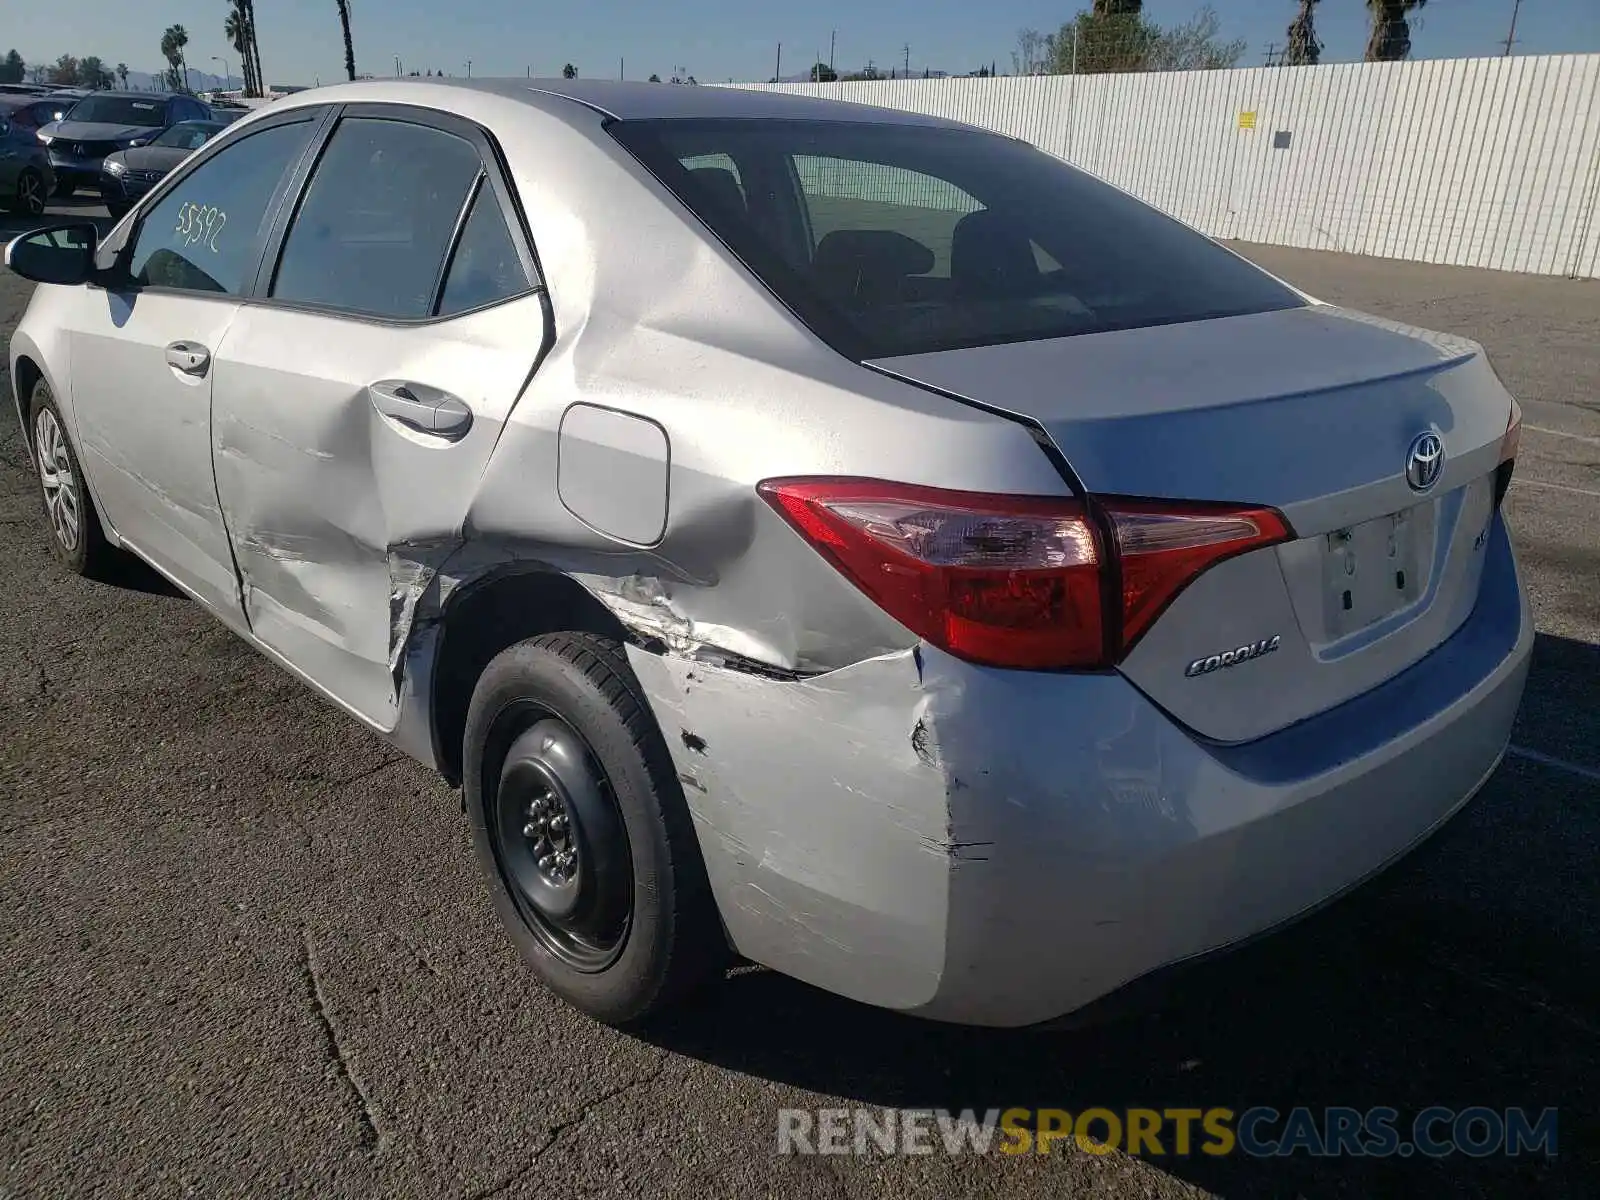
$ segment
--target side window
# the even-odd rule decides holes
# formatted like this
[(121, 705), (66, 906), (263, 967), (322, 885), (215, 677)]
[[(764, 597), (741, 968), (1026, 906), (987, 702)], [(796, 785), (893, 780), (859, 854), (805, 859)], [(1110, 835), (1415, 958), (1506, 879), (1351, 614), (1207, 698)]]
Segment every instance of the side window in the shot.
[(530, 285), (493, 188), (485, 181), (480, 187), (449, 264), (438, 311), (441, 316), (460, 313), (526, 292)]
[(464, 138), (427, 126), (380, 118), (350, 118), (341, 122), (323, 153), (286, 239), (271, 293), (275, 298), (331, 307), (378, 317), (413, 319), (431, 316), (445, 256), (467, 197), (482, 168), (476, 148)]
[(248, 285), (259, 240), (278, 186), (307, 146), (313, 125), (310, 119), (268, 128), (234, 143), (186, 175), (142, 220), (133, 236), (128, 268), (135, 284), (240, 295)]
[(889, 164), (796, 154), (793, 159), (796, 176), (808, 210), (816, 245), (833, 232), (893, 230), (919, 243), (933, 254), (932, 276), (949, 277), (952, 245), (956, 225), (961, 219), (985, 206), (950, 181)]

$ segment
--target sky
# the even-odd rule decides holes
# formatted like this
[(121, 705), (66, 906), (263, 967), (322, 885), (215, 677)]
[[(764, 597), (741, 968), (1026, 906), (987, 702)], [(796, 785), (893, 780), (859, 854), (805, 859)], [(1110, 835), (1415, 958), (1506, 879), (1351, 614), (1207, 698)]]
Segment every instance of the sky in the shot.
[[(830, 31), (837, 30), (836, 65), (841, 69), (901, 67), (908, 44), (911, 67), (962, 73), (992, 62), (1007, 72), (1018, 29), (1057, 29), (1082, 4), (1047, 0), (993, 0), (960, 5), (947, 0), (596, 0), (556, 3), (551, 0), (352, 0), (357, 70), (376, 75), (426, 69), (473, 76), (554, 76), (569, 61), (586, 77), (643, 79), (653, 72), (667, 78), (680, 69), (704, 81), (766, 79), (773, 74), (781, 41), (783, 75), (801, 75), (819, 55), (827, 59)], [(0, 53), (14, 45), (30, 63), (71, 53), (154, 73), (164, 65), (159, 50), (161, 30), (174, 22), (187, 27), (190, 67), (221, 73), (211, 56), (226, 57), (235, 78), (240, 69), (222, 34), (228, 0), (68, 0), (47, 4), (15, 0), (0, 25)], [(342, 42), (335, 0), (255, 0), (261, 55), (269, 83), (307, 85), (343, 78)], [(1413, 57), (1471, 57), (1503, 53), (1513, 0), (1436, 0), (1412, 17)], [(1600, 0), (1523, 0), (1517, 22), (1517, 53), (1600, 52)], [(1269, 43), (1283, 43), (1297, 0), (1215, 0), (1224, 38), (1246, 37), (1250, 48), (1240, 65), (1260, 64)], [(1367, 31), (1362, 0), (1322, 0), (1315, 16), (1326, 62), (1359, 60)], [(1185, 21), (1198, 9), (1195, 0), (1146, 0), (1145, 13), (1161, 25)]]

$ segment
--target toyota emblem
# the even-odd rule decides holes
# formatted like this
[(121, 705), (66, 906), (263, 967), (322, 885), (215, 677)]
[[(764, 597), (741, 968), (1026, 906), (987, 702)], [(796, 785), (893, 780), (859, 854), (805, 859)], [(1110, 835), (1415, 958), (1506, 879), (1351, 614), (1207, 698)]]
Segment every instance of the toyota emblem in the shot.
[(1437, 433), (1430, 431), (1420, 434), (1411, 442), (1406, 462), (1406, 476), (1409, 486), (1416, 492), (1426, 492), (1434, 486), (1442, 474), (1445, 456), (1442, 440)]

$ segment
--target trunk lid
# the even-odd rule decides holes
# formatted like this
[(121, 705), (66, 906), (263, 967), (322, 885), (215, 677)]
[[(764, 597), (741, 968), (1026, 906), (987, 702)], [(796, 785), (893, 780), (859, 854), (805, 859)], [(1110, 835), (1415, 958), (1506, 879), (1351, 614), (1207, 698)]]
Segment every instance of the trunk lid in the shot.
[[(1362, 693), (1416, 662), (1460, 627), (1476, 601), (1493, 501), (1493, 478), (1512, 403), (1476, 344), (1319, 304), (1257, 315), (877, 360), (873, 368), (1033, 421), (1046, 432), (1090, 493), (1191, 501), (1225, 501), (1278, 508), (1295, 531), (1294, 541), (1218, 563), (1183, 590), (1123, 661), (1123, 673), (1172, 714), (1203, 736), (1230, 742), (1260, 737)], [(1445, 461), (1435, 484), (1420, 493), (1407, 479), (1413, 441), (1431, 431), (1442, 443)]]

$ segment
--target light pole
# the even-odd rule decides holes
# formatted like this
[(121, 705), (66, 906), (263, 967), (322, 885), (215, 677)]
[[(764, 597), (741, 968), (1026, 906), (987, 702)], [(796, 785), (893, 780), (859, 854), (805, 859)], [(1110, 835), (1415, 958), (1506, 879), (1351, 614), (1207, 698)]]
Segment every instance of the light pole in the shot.
[(231, 74), (226, 57), (222, 56), (211, 56), (211, 61), (219, 61), (224, 67), (224, 77), (222, 90), (226, 91), (230, 89), (231, 85)]
[(468, 79), (471, 79), (471, 73), (472, 61), (470, 58), (465, 61), (466, 73)]
[(402, 65), (399, 55), (394, 55), (395, 73), (396, 78), (400, 77), (402, 73)]

